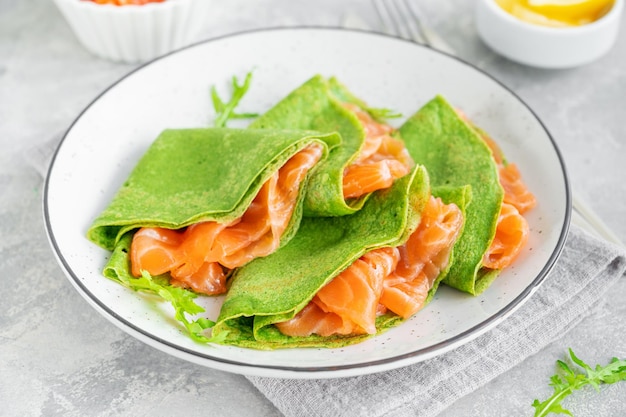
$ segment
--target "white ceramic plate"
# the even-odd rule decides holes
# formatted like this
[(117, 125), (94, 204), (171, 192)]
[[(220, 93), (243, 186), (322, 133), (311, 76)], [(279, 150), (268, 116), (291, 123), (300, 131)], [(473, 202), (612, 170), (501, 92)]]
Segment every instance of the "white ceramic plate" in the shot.
[[(186, 360), (222, 370), (252, 375), (303, 378), (341, 377), (376, 372), (426, 360), (467, 342), (501, 322), (532, 295), (554, 264), (564, 244), (570, 217), (569, 189), (563, 162), (555, 144), (538, 118), (515, 94), (486, 74), (453, 57), (405, 41), (377, 34), (336, 29), (299, 28), (264, 30), (234, 35), (197, 44), (149, 63), (124, 77), (94, 100), (73, 123), (56, 152), (46, 182), (44, 200), (45, 219), (52, 248), (71, 282), (90, 304), (118, 327), (153, 347)], [(226, 95), (232, 75), (240, 77), (254, 69), (253, 84), (239, 110), (263, 112), (314, 74), (335, 75), (356, 94), (375, 107), (389, 107), (409, 116), (437, 94), (441, 94), (496, 138), (508, 157), (519, 165), (527, 184), (540, 202), (528, 215), (531, 231), (529, 242), (521, 257), (480, 297), (472, 297), (444, 287), (439, 290), (433, 302), (406, 323), (364, 343), (339, 349), (302, 349), (263, 351), (193, 343), (173, 320), (169, 306), (128, 290), (100, 275), (109, 254), (84, 238), (91, 221), (103, 210), (145, 150), (164, 128), (210, 126), (213, 115), (208, 89), (214, 84)], [(216, 319), (222, 298), (201, 297), (209, 318)]]

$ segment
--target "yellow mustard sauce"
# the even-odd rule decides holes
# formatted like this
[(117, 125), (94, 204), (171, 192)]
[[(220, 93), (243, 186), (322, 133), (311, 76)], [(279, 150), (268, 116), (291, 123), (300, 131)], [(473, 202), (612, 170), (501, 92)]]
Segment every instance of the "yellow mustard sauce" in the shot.
[(539, 25), (553, 27), (566, 27), (579, 26), (591, 23), (597, 20), (606, 14), (614, 4), (614, 0), (495, 0), (498, 5), (503, 9), (520, 20)]

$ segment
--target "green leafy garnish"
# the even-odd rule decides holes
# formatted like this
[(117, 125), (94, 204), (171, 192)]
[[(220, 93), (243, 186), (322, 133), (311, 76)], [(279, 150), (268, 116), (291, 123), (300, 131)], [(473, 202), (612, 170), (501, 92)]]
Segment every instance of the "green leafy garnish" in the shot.
[(191, 321), (187, 318), (187, 314), (194, 315), (205, 312), (204, 308), (195, 303), (193, 299), (197, 298), (197, 294), (189, 290), (171, 285), (167, 276), (151, 276), (147, 271), (142, 271), (142, 277), (133, 277), (123, 269), (122, 271), (112, 268), (105, 271), (105, 276), (134, 291), (140, 291), (154, 294), (169, 302), (175, 311), (175, 318), (184, 325), (187, 330), (190, 337), (195, 341), (203, 343), (213, 342), (214, 340), (201, 333), (205, 330), (214, 326), (214, 322), (206, 318), (201, 318)]
[(384, 122), (386, 120), (394, 118), (399, 118), (403, 116), (402, 114), (391, 109), (385, 108), (376, 108), (368, 107), (364, 109), (376, 120), (380, 122)]
[(162, 298), (170, 303), (175, 310), (175, 318), (183, 324), (188, 331), (192, 339), (196, 341), (205, 343), (211, 340), (201, 333), (208, 328), (212, 327), (216, 323), (206, 318), (200, 318), (194, 321), (189, 321), (186, 316), (186, 313), (192, 315), (204, 312), (205, 310), (193, 301), (198, 295), (186, 289), (155, 281), (148, 272), (142, 270), (142, 277), (131, 280), (134, 290), (148, 290), (157, 294)]
[(232, 76), (232, 86), (233, 90), (231, 99), (226, 103), (221, 99), (216, 90), (215, 86), (211, 86), (211, 96), (214, 108), (216, 112), (217, 116), (214, 122), (214, 127), (225, 127), (228, 120), (233, 119), (241, 119), (257, 117), (259, 115), (255, 113), (236, 113), (235, 110), (241, 100), (248, 90), (249, 89), (252, 77), (252, 72), (248, 72), (244, 81), (240, 86), (236, 76)]
[(557, 361), (557, 373), (550, 378), (550, 386), (554, 387), (554, 392), (549, 398), (542, 402), (536, 399), (532, 405), (535, 409), (534, 417), (539, 417), (546, 416), (550, 413), (572, 415), (572, 413), (561, 405), (562, 400), (575, 391), (580, 389), (587, 385), (591, 385), (598, 391), (601, 384), (611, 384), (620, 381), (626, 380), (626, 360), (612, 359), (609, 364), (605, 366), (597, 365), (595, 369), (592, 368), (576, 356), (570, 348), (569, 353), (572, 361), (577, 365), (584, 370), (584, 373), (579, 372), (577, 368), (572, 369), (568, 364), (560, 360)]

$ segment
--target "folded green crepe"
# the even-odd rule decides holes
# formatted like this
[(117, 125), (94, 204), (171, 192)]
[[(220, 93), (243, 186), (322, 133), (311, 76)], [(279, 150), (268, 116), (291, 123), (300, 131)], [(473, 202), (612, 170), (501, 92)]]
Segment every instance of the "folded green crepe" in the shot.
[[(241, 216), (250, 204), (265, 181), (290, 158), (299, 151), (313, 143), (319, 143), (324, 149), (324, 159), (330, 150), (340, 144), (340, 137), (336, 134), (321, 134), (309, 131), (206, 128), (198, 129), (164, 130), (152, 144), (140, 160), (111, 202), (92, 224), (87, 233), (89, 239), (104, 248), (112, 251), (125, 233), (136, 228), (147, 226), (178, 229), (200, 221), (228, 222)], [(289, 224), (281, 240), (281, 244), (287, 241), (296, 231), (302, 215), (302, 197), (305, 186), (301, 186), (298, 203)]]
[(335, 216), (352, 214), (362, 207), (369, 194), (361, 198), (346, 201), (343, 196), (343, 173), (347, 165), (356, 158), (364, 142), (365, 134), (363, 127), (354, 113), (344, 107), (343, 103), (354, 103), (367, 111), (367, 106), (334, 78), (326, 79), (318, 75), (301, 85), (268, 111), (251, 123), (250, 128), (279, 129), (288, 128), (313, 130), (321, 132), (338, 132), (342, 138), (341, 146), (332, 149), (328, 158), (321, 163), (309, 182), (305, 199), (304, 216)]
[(400, 127), (399, 132), (410, 154), (416, 162), (425, 166), (428, 171), (433, 187), (470, 185), (471, 189), (471, 204), (467, 207), (464, 229), (454, 248), (455, 257), (448, 273), (443, 282), (452, 287), (476, 295), (485, 290), (495, 278), (499, 271), (482, 268), (482, 260), (494, 237), (504, 192), (500, 184), (496, 165), (489, 148), (473, 128), (464, 121), (444, 98), (437, 97), (429, 102)]
[[(299, 231), (290, 242), (268, 257), (256, 259), (245, 266), (236, 270), (216, 324), (212, 331), (212, 339), (228, 344), (259, 349), (271, 349), (293, 347), (336, 347), (358, 342), (372, 335), (290, 337), (283, 334), (272, 324), (290, 319), (303, 309), (321, 288), (365, 253), (376, 248), (398, 246), (404, 243), (419, 224), (421, 212), (430, 194), (428, 175), (422, 166), (415, 168), (412, 173), (396, 181), (391, 188), (373, 193), (361, 210), (351, 216), (303, 218)], [(388, 313), (377, 318), (376, 329), (381, 332), (404, 321), (398, 316)], [(464, 200), (459, 203), (464, 207), (469, 196), (467, 186), (456, 189), (449, 188), (440, 190), (449, 199)]]

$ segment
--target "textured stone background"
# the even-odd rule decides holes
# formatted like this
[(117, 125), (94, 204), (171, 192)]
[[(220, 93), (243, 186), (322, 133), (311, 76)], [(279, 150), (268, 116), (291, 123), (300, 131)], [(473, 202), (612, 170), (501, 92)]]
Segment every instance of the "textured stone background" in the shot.
[[(0, 0), (0, 263), (2, 295), (0, 301), (0, 416), (172, 415), (275, 416), (280, 414), (244, 377), (216, 371), (179, 360), (147, 346), (118, 330), (89, 306), (72, 287), (58, 267), (46, 239), (41, 211), (42, 181), (36, 170), (24, 159), (25, 152), (63, 130), (96, 95), (134, 67), (106, 62), (91, 56), (79, 44), (51, 0)], [(492, 54), (476, 36), (471, 12), (472, 2), (460, 0), (446, 2), (422, 1), (422, 8), (434, 28), (468, 61), (487, 71), (517, 93), (533, 108), (554, 136), (567, 163), (573, 188), (593, 207), (622, 240), (626, 242), (626, 187), (625, 183), (626, 131), (626, 33), (622, 29), (618, 42), (610, 54), (586, 67), (555, 72), (523, 67)], [(442, 416), (511, 416), (532, 415), (531, 400), (549, 395), (548, 378), (554, 371), (554, 361), (563, 357), (568, 346), (592, 364), (606, 362), (613, 356), (626, 357), (626, 279), (610, 291), (610, 296), (575, 329), (523, 363), (450, 407)], [(369, 1), (230, 0), (217, 2), (203, 38), (257, 27), (305, 24), (337, 26), (348, 8), (375, 28), (378, 24)], [(576, 394), (566, 403), (576, 416), (626, 416), (626, 382), (603, 388), (602, 392), (587, 391)]]

